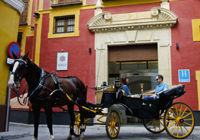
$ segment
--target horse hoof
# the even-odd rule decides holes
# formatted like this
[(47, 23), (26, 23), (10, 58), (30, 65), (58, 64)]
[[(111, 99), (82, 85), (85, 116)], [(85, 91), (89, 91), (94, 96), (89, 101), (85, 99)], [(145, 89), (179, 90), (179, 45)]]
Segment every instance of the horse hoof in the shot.
[(38, 140), (38, 139), (33, 137), (32, 140)]
[(54, 140), (54, 136), (52, 135), (50, 135), (50, 140)]
[(68, 136), (66, 140), (72, 140), (72, 136)]

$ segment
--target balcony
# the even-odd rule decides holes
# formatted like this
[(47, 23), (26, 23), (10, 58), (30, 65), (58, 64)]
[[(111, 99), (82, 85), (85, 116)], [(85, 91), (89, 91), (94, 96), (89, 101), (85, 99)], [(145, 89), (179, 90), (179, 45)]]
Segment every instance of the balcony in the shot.
[(82, 0), (51, 0), (51, 6), (52, 8), (64, 6), (75, 5), (82, 5)]
[(28, 10), (29, 0), (21, 0), (24, 2), (25, 6), (25, 8), (23, 12), (20, 17), (19, 25), (27, 25), (27, 21), (28, 17), (27, 19), (28, 14)]
[(19, 25), (27, 25), (27, 15), (21, 15), (19, 23)]

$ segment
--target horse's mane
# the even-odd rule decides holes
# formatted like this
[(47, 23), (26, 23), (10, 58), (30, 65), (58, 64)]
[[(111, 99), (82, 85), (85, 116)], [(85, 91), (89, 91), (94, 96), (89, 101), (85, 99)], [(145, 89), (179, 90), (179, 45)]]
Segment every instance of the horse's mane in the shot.
[[(27, 57), (28, 64), (29, 64), (35, 67), (37, 71), (41, 73), (42, 68), (38, 66), (28, 58)], [(44, 72), (47, 74), (49, 74), (49, 72), (47, 71)]]

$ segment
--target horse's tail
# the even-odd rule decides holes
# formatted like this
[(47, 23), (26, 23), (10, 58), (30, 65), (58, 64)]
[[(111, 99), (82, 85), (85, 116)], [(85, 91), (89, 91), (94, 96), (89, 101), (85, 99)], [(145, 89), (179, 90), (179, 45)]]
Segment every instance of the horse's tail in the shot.
[(77, 98), (82, 92), (82, 99), (83, 97), (86, 101), (87, 99), (87, 90), (88, 86), (85, 86), (85, 85), (79, 78), (75, 76), (71, 76), (70, 78), (72, 79), (76, 86), (76, 92)]

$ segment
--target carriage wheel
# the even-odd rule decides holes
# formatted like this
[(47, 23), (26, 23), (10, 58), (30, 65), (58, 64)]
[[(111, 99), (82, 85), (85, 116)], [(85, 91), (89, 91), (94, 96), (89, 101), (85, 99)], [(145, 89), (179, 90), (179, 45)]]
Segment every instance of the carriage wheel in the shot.
[(119, 115), (116, 111), (112, 110), (113, 111), (110, 111), (107, 117), (106, 122), (106, 132), (108, 137), (112, 139), (116, 138), (118, 136), (120, 128), (120, 119)]
[[(174, 103), (176, 104), (172, 104), (167, 110), (164, 117), (164, 122), (165, 128), (168, 134), (174, 138), (185, 138), (190, 135), (193, 130), (194, 126), (195, 118), (194, 120), (194, 115), (190, 107), (187, 105), (183, 103)], [(166, 124), (170, 123), (169, 124), (169, 125)]]
[[(75, 117), (74, 130), (74, 136), (79, 137), (80, 135), (80, 124), (81, 122), (80, 117), (80, 113), (79, 112), (75, 112)], [(86, 128), (86, 121), (84, 118), (84, 132)]]
[(163, 121), (164, 116), (164, 112), (163, 114), (159, 116), (159, 119), (143, 119), (143, 123), (145, 127), (149, 132), (156, 133), (160, 133), (164, 131), (165, 129)]

